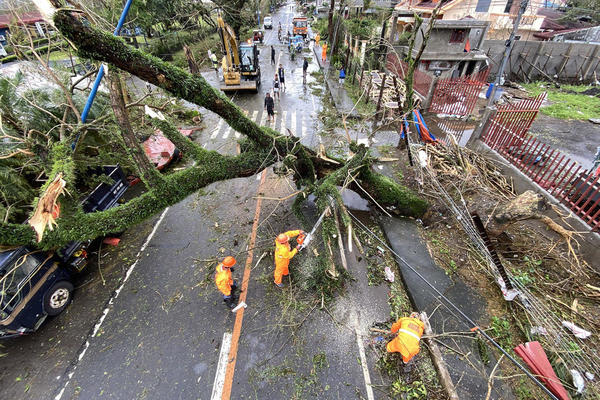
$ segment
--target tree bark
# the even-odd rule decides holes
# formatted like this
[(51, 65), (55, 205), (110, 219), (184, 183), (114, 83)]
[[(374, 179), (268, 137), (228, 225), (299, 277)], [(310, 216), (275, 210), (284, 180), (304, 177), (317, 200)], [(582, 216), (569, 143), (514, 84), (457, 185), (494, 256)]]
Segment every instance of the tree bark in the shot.
[[(56, 249), (73, 240), (85, 240), (124, 230), (176, 203), (205, 186), (218, 181), (250, 176), (279, 160), (283, 160), (284, 164), (293, 167), (297, 184), (307, 186), (307, 191), (315, 193), (319, 207), (332, 198), (339, 198), (336, 185), (352, 173), (381, 205), (392, 205), (414, 217), (420, 217), (428, 205), (408, 189), (377, 173), (371, 167), (372, 160), (366, 147), (351, 143), (350, 148), (356, 154), (348, 161), (339, 160), (331, 161), (301, 144), (298, 138), (283, 136), (269, 128), (259, 127), (222, 93), (212, 87), (200, 76), (195, 76), (170, 64), (128, 46), (120, 39), (85, 25), (73, 12), (62, 9), (56, 12), (54, 19), (57, 27), (71, 42), (77, 44), (80, 56), (107, 62), (160, 87), (179, 97), (211, 110), (226, 120), (229, 125), (251, 139), (242, 143), (242, 154), (233, 157), (206, 150), (184, 137), (168, 121), (152, 121), (168, 138), (196, 161), (196, 166), (164, 176), (164, 182), (138, 197), (110, 210), (86, 214), (81, 211), (60, 217), (56, 230), (46, 233), (39, 247)], [(34, 232), (27, 225), (9, 224), (0, 224), (0, 245), (36, 244)], [(121, 113), (121, 108), (117, 107), (116, 114)], [(73, 179), (70, 173), (65, 179)]]
[(117, 122), (120, 127), (121, 135), (125, 144), (126, 151), (131, 158), (139, 176), (146, 185), (151, 188), (158, 186), (164, 181), (147, 157), (131, 125), (128, 113), (126, 109), (120, 74), (117, 70), (111, 67), (108, 76), (110, 96), (112, 108)]

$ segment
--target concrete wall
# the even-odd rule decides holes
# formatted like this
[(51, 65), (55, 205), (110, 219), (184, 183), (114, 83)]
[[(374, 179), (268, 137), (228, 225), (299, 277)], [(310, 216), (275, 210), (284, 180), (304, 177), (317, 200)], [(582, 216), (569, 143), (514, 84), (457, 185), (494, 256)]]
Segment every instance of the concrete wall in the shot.
[[(580, 43), (516, 41), (508, 63), (505, 76), (510, 80), (521, 81), (548, 80), (547, 76), (563, 81), (580, 81), (589, 82), (594, 80), (594, 71), (600, 80), (600, 45)], [(491, 73), (490, 78), (494, 78), (498, 70), (505, 47), (505, 40), (486, 40), (480, 49), (487, 53), (490, 60)]]

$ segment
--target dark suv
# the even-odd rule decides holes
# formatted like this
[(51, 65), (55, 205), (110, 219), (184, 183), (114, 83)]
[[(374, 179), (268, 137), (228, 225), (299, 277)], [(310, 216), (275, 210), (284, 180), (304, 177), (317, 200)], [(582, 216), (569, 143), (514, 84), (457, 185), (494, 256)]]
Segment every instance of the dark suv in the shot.
[[(55, 253), (38, 250), (23, 246), (16, 249), (0, 252), (0, 338), (12, 337), (35, 331), (47, 317), (57, 315), (65, 309), (72, 299), (74, 274), (81, 271), (87, 263), (87, 249), (91, 241), (73, 242)], [(84, 212), (103, 211), (115, 206), (128, 187), (125, 175), (119, 166), (105, 166), (102, 172), (114, 180), (113, 184), (101, 183), (81, 202)]]

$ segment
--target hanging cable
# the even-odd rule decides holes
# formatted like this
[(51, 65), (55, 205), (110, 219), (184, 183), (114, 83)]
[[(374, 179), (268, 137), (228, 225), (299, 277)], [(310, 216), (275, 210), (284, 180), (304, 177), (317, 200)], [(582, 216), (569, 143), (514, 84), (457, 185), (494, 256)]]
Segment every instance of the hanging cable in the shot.
[(421, 274), (411, 265), (392, 249), (363, 223), (351, 213), (348, 214), (365, 230), (369, 233), (386, 248), (400, 261), (415, 274), (434, 292), (442, 299), (463, 318), (463, 323), (470, 329), (480, 334), (489, 342), (500, 351), (515, 365), (521, 370), (539, 387), (552, 399), (559, 400), (556, 396), (528, 370), (505, 350), (492, 338), (484, 331), (480, 329), (474, 321), (469, 317), (457, 306), (443, 294)]

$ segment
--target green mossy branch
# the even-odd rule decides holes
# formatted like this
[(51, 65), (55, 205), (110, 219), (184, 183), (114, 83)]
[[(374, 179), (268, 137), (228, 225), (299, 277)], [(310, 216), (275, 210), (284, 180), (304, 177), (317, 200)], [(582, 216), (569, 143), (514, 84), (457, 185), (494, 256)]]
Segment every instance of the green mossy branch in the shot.
[[(39, 247), (47, 249), (56, 249), (71, 241), (92, 239), (112, 233), (120, 232), (156, 214), (171, 205), (178, 203), (194, 192), (212, 183), (233, 178), (252, 176), (262, 167), (265, 153), (247, 152), (235, 157), (222, 155), (213, 151), (207, 151), (198, 163), (198, 167), (188, 168), (165, 177), (164, 182), (161, 186), (110, 210), (86, 214), (79, 210), (70, 215), (58, 219), (59, 228), (52, 231), (47, 231)], [(35, 244), (35, 239), (34, 231), (28, 225), (10, 224), (0, 224), (0, 244), (7, 245)]]

